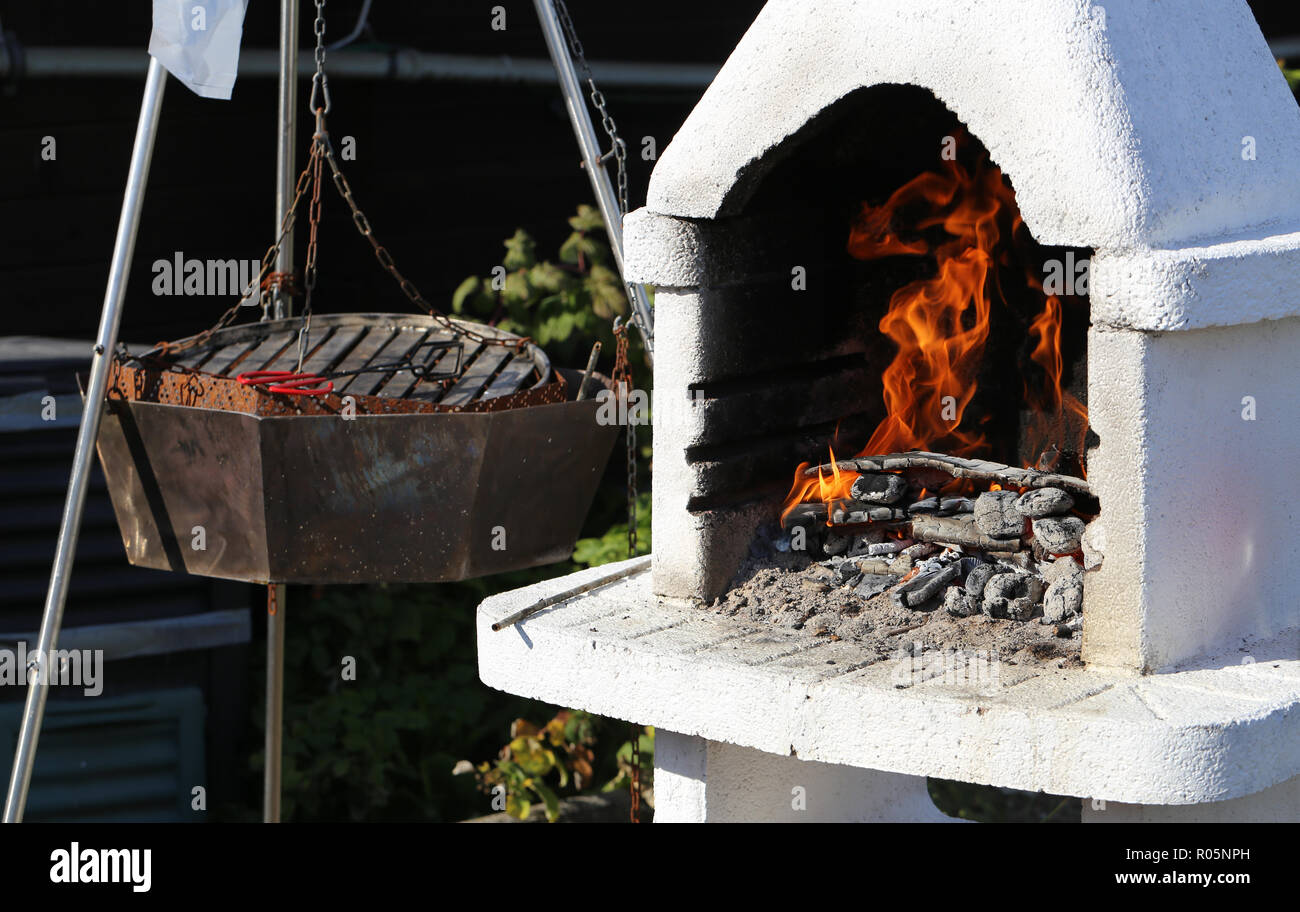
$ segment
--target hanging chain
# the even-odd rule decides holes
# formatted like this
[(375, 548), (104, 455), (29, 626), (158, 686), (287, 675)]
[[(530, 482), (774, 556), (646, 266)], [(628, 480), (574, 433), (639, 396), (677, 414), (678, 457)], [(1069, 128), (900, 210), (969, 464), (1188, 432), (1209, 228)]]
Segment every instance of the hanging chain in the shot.
[(312, 138), (312, 154), (309, 163), (312, 169), (312, 197), (309, 207), (309, 236), (303, 275), (305, 291), (303, 308), (297, 342), (298, 354), (296, 372), (301, 372), (308, 348), (312, 310), (313, 293), (317, 282), (317, 261), (319, 228), (321, 217), (322, 140), (325, 133), (325, 115), (331, 107), (327, 78), (324, 67), (326, 52), (324, 38), (326, 29), (325, 0), (315, 0), (316, 12), (313, 28), (316, 39), (314, 53), (315, 69), (312, 79), (309, 108), (315, 119), (315, 131)]
[(629, 335), (627, 324), (617, 321), (614, 331), (616, 338), (616, 365), (623, 365), (622, 369), (615, 372), (615, 381), (623, 412), (627, 415), (626, 438), (627, 500), (628, 528), (627, 533), (629, 557), (635, 557), (638, 551), (637, 530), (637, 459), (636, 428), (632, 418), (630, 404), (632, 376), (628, 356)]
[(314, 0), (317, 12), (313, 26), (316, 42), (314, 57), (316, 68), (313, 75), (309, 109), (315, 116), (318, 112), (327, 114), (331, 108), (327, 79), (324, 68), (326, 53), (324, 39), (326, 28), (325, 11), (325, 0)]
[(324, 134), (322, 138), (324, 161), (329, 166), (335, 187), (349, 207), (356, 230), (369, 242), (380, 265), (394, 280), (409, 301), (426, 312), (438, 323), (455, 334), (483, 344), (515, 348), (522, 351), (532, 340), (526, 336), (516, 340), (483, 335), (462, 324), (457, 324), (426, 300), (415, 285), (399, 271), (391, 254), (377, 239), (367, 218), (354, 199), (351, 187), (337, 162), (328, 135)]
[(631, 789), (630, 822), (639, 824), (641, 795), (640, 778), (641, 765), (640, 748), (640, 739), (642, 730), (640, 726), (633, 723), (631, 747)]
[(555, 0), (556, 10), (572, 54), (583, 78), (589, 86), (591, 103), (601, 116), (601, 124), (611, 143), (611, 149), (601, 160), (612, 156), (616, 163), (616, 180), (620, 212), (625, 216), (629, 207), (626, 145), (618, 133), (616, 125), (608, 110), (606, 100), (597, 87), (582, 44), (577, 35), (575, 27), (564, 0)]
[(356, 229), (370, 244), (381, 267), (389, 273), (408, 300), (427, 313), (442, 326), (454, 334), (482, 344), (522, 349), (531, 341), (527, 338), (515, 340), (486, 336), (454, 322), (427, 301), (413, 283), (400, 273), (391, 254), (376, 238), (369, 221), (356, 202), (350, 185), (337, 162), (325, 123), (325, 114), (330, 110), (330, 100), (324, 68), (325, 52), (324, 37), (325, 31), (324, 8), (325, 0), (315, 0), (318, 12), (315, 27), (317, 39), (316, 55), (317, 71), (313, 78), (311, 104), (317, 127), (313, 139), (313, 152), (320, 155), (315, 161), (312, 230), (304, 283), (307, 289), (307, 301), (303, 313), (309, 317), (311, 289), (316, 285), (316, 227), (320, 217), (319, 190), (322, 183), (322, 165), (327, 163), (336, 190), (348, 206)]
[[(638, 548), (637, 537), (637, 461), (636, 428), (630, 411), (631, 371), (627, 355), (629, 340), (628, 325), (616, 319), (614, 329), (616, 340), (616, 357), (614, 375), (617, 393), (622, 403), (622, 412), (627, 415), (625, 434), (627, 444), (626, 455), (628, 554), (630, 558), (636, 556)], [(643, 728), (635, 723), (630, 723), (631, 748), (630, 793), (630, 822), (639, 823), (641, 792), (640, 775), (641, 771), (639, 743)]]
[[(596, 85), (581, 42), (564, 0), (554, 0), (556, 11), (572, 55), (582, 76), (588, 84), (591, 103), (600, 115), (602, 127), (610, 141), (610, 151), (600, 158), (601, 163), (612, 156), (616, 165), (616, 182), (620, 217), (627, 214), (629, 203), (626, 144), (619, 135), (605, 98)], [(629, 413), (626, 429), (627, 517), (628, 557), (635, 557), (638, 551), (637, 532), (637, 441), (636, 428), (625, 403), (625, 413)], [(626, 404), (631, 392), (631, 373), (627, 358), (628, 337), (627, 326), (616, 319), (614, 330), (617, 340), (616, 364), (626, 366), (614, 378), (620, 394)], [(633, 723), (631, 733), (631, 807), (630, 818), (633, 823), (639, 822), (640, 796), (640, 760), (639, 743), (641, 728)], [(633, 306), (631, 321), (638, 320)]]
[[(234, 304), (218, 318), (214, 325), (180, 344), (168, 342), (159, 343), (152, 351), (139, 357), (144, 358), (183, 351), (206, 343), (213, 334), (231, 324), (242, 307), (251, 306), (254, 296), (260, 294), (260, 302), (265, 315), (270, 304), (270, 298), (273, 282), (284, 281), (283, 275), (273, 270), (281, 247), (294, 227), (298, 206), (308, 186), (312, 184), (313, 161), (309, 162), (298, 177), (293, 198), (282, 219), (279, 235), (266, 251), (260, 263), (259, 271)], [(314, 147), (311, 153), (313, 158), (317, 154)]]
[(426, 300), (413, 283), (399, 272), (391, 254), (376, 238), (368, 220), (356, 202), (350, 185), (338, 165), (326, 126), (325, 115), (332, 107), (325, 70), (325, 0), (315, 0), (317, 14), (314, 25), (316, 71), (313, 75), (310, 108), (315, 119), (316, 129), (312, 137), (308, 163), (298, 178), (293, 199), (283, 217), (279, 235), (263, 257), (259, 272), (235, 304), (224, 313), (212, 327), (185, 341), (183, 345), (160, 343), (149, 355), (175, 353), (203, 344), (216, 332), (232, 323), (240, 308), (247, 305), (259, 290), (264, 314), (268, 307), (273, 283), (286, 281), (283, 274), (273, 271), (279, 252), (295, 224), (297, 210), (308, 187), (313, 187), (309, 211), (310, 232), (304, 274), (305, 299), (298, 341), (298, 371), (306, 354), (314, 287), (317, 283), (317, 253), (321, 215), (320, 189), (323, 183), (323, 166), (328, 164), (335, 188), (347, 204), (358, 232), (369, 241), (380, 264), (396, 282), (407, 299), (455, 336), (485, 345), (501, 346), (523, 351), (531, 342), (531, 338), (504, 338), (482, 334), (452, 320)]

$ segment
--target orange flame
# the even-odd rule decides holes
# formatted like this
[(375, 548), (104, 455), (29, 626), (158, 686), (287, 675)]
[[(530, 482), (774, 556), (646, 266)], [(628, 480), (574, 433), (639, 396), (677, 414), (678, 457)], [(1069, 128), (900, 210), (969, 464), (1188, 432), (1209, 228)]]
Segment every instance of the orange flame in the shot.
[[(925, 173), (903, 185), (880, 207), (864, 205), (849, 234), (848, 253), (863, 261), (898, 254), (934, 254), (937, 270), (933, 277), (912, 282), (895, 291), (879, 328), (897, 344), (898, 352), (882, 376), (887, 413), (863, 451), (874, 454), (935, 447), (960, 455), (976, 452), (986, 444), (983, 434), (960, 428), (962, 417), (976, 390), (976, 378), (989, 332), (990, 298), (986, 288), (1001, 235), (997, 217), (1004, 207), (1014, 207), (1014, 198), (997, 168), (986, 165), (972, 174), (956, 161), (944, 161), (944, 173)], [(892, 227), (901, 210), (919, 203), (929, 204), (929, 212), (915, 223), (918, 231), (940, 225), (950, 238), (933, 246), (923, 236), (912, 242), (901, 241)]]
[[(945, 160), (941, 172), (925, 172), (903, 185), (880, 206), (863, 205), (851, 228), (846, 251), (857, 259), (871, 260), (889, 256), (933, 255), (937, 269), (933, 277), (908, 283), (893, 294), (878, 328), (897, 344), (897, 353), (881, 376), (886, 414), (861, 452), (861, 456), (919, 449), (938, 449), (957, 455), (977, 454), (988, 446), (984, 433), (960, 425), (973, 396), (989, 333), (992, 295), (1001, 298), (996, 265), (1007, 261), (1003, 218), (1009, 215), (1009, 235), (1015, 235), (1023, 224), (1011, 189), (996, 166), (984, 161), (971, 172), (955, 160)], [(1028, 439), (1042, 450), (1055, 441), (1081, 452), (1087, 425), (1087, 409), (1061, 387), (1061, 300), (1046, 295), (1043, 311), (1031, 322), (1030, 333), (1038, 339), (1030, 358), (1046, 375), (1044, 383), (1025, 378), (1025, 397), (1037, 417)], [(832, 478), (805, 479), (800, 465), (781, 517), (799, 503), (815, 500), (828, 504), (849, 497), (854, 474), (832, 467)], [(923, 213), (910, 223), (912, 238), (904, 237), (896, 226), (923, 205)], [(922, 233), (940, 226), (947, 235), (945, 240), (933, 241)], [(1041, 293), (1043, 283), (1030, 273), (1027, 282)]]
[(802, 462), (796, 470), (791, 494), (787, 499), (782, 511), (781, 518), (783, 522), (793, 508), (799, 504), (812, 501), (832, 505), (838, 501), (850, 499), (852, 483), (860, 473), (839, 469), (833, 448), (830, 449), (831, 478), (827, 479), (822, 468), (818, 467), (816, 479), (804, 478), (804, 471), (810, 468), (810, 463)]
[[(1062, 305), (1057, 295), (1048, 295), (1043, 310), (1031, 323), (1029, 331), (1038, 341), (1030, 357), (1046, 374), (1046, 383), (1035, 383), (1026, 377), (1024, 388), (1026, 402), (1030, 405), (1033, 424), (1028, 430), (1029, 452), (1038, 453), (1047, 450), (1052, 444), (1063, 445), (1078, 453), (1083, 451), (1088, 424), (1088, 410), (1073, 394), (1061, 388), (1062, 368), (1061, 339)], [(1029, 281), (1035, 288), (1043, 288), (1032, 274)]]

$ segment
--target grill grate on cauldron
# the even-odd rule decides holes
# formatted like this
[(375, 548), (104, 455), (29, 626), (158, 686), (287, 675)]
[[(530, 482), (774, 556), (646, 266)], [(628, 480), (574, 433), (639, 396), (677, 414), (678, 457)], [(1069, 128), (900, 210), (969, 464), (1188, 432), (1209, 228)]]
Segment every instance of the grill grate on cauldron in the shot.
[[(271, 321), (219, 330), (197, 345), (186, 339), (139, 358), (119, 357), (110, 392), (111, 398), (233, 410), (259, 415), (337, 414), (349, 403), (357, 414), (493, 411), (565, 401), (567, 391), (562, 377), (553, 373), (547, 355), (528, 341), (500, 330), (461, 321), (440, 321), (424, 315), (338, 314), (315, 316), (301, 371), (331, 380), (334, 391), (324, 396), (283, 395), (239, 383), (238, 375), (259, 371), (294, 371), (298, 362), (298, 319)], [(464, 335), (454, 331), (463, 325), (474, 330)], [(167, 356), (170, 346), (180, 350), (179, 356)]]

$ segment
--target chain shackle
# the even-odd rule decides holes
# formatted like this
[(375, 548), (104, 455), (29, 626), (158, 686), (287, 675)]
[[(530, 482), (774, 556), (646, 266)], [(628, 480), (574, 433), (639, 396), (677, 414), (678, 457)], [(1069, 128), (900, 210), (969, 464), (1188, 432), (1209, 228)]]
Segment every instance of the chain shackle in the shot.
[(314, 115), (328, 113), (331, 108), (331, 101), (328, 88), (327, 78), (321, 73), (313, 74), (309, 105), (309, 109)]

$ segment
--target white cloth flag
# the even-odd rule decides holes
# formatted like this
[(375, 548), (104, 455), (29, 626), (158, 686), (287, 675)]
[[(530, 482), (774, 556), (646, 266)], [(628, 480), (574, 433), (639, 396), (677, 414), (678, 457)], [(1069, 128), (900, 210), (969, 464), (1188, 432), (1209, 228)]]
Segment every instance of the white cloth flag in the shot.
[(229, 100), (236, 77), (246, 0), (152, 0), (152, 31), (148, 51), (176, 78), (201, 97)]

